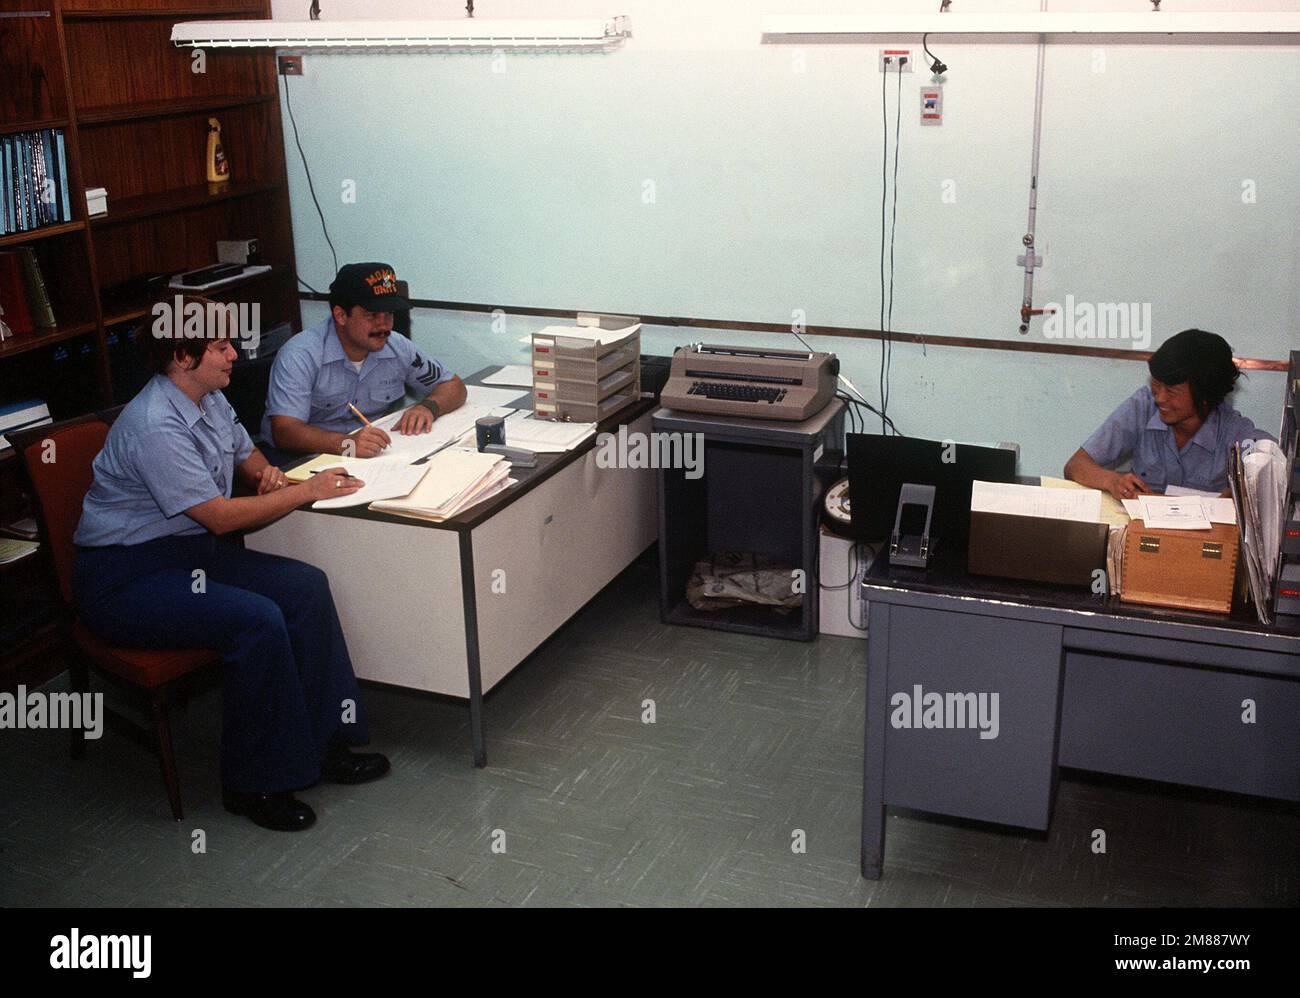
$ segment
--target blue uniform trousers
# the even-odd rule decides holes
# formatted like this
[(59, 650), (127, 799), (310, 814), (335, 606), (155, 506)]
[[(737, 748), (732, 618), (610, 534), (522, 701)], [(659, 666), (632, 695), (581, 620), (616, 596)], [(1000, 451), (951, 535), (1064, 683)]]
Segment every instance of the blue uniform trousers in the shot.
[(321, 758), (332, 736), (339, 731), (351, 745), (370, 740), (355, 677), (325, 573), (306, 563), (248, 550), (206, 534), (162, 538), (136, 545), (78, 548), (72, 588), (80, 619), (91, 631), (122, 647), (211, 648), (223, 655), (222, 781), (229, 790), (268, 794), (304, 788), (319, 779)]

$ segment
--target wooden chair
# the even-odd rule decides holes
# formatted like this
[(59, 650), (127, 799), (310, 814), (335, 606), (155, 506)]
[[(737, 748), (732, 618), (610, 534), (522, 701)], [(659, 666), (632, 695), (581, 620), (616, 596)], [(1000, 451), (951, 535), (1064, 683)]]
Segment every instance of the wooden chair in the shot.
[[(184, 818), (169, 723), (169, 706), (175, 686), (184, 676), (220, 660), (218, 653), (208, 650), (135, 649), (115, 646), (89, 631), (76, 618), (72, 602), (71, 581), (75, 551), (72, 539), (81, 515), (83, 501), (93, 479), (92, 462), (102, 448), (112, 414), (95, 414), (8, 434), (11, 441), (22, 456), (38, 501), (38, 514), (44, 538), (49, 545), (63, 599), (73, 613), (71, 635), (82, 655), (74, 657), (69, 672), (74, 693), (88, 692), (90, 664), (111, 680), (146, 695), (150, 705), (153, 750), (158, 754), (172, 813), (177, 822)], [(83, 758), (85, 750), (84, 731), (72, 731), (72, 758)]]

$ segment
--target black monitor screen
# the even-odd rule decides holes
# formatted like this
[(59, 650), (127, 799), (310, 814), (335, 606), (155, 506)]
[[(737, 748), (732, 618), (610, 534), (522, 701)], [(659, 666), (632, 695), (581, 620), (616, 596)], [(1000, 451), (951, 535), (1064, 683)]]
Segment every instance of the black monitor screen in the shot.
[(847, 445), (853, 535), (857, 540), (872, 543), (887, 541), (895, 523), (902, 484), (934, 485), (936, 492), (930, 535), (941, 545), (940, 553), (965, 555), (969, 532), (970, 504), (973, 480), (1014, 483), (1016, 456), (1012, 450), (896, 436), (847, 434)]

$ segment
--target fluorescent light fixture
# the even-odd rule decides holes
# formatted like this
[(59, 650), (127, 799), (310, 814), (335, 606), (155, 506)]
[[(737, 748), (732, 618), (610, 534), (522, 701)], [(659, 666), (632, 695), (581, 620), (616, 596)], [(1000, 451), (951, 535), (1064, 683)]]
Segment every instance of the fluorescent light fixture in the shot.
[(606, 19), (568, 20), (495, 20), (466, 18), (455, 20), (373, 20), (333, 21), (227, 20), (176, 23), (172, 30), (171, 40), (176, 47), (223, 48), (350, 49), (394, 48), (452, 51), (491, 50), (505, 48), (548, 50), (605, 50), (618, 46), (631, 35), (630, 19), (625, 15)]
[(991, 41), (1038, 40), (1040, 36), (1056, 37), (1057, 41), (1069, 41), (1071, 36), (1107, 36), (1113, 41), (1220, 40), (1205, 36), (1222, 36), (1225, 41), (1271, 41), (1294, 44), (1300, 41), (1300, 14), (1291, 12), (1189, 13), (1160, 11), (1133, 13), (1024, 12), (1020, 13), (938, 13), (881, 15), (861, 14), (837, 15), (769, 15), (761, 18), (762, 43), (865, 43), (887, 38), (899, 41), (928, 33), (946, 42), (978, 40), (959, 36), (988, 36)]

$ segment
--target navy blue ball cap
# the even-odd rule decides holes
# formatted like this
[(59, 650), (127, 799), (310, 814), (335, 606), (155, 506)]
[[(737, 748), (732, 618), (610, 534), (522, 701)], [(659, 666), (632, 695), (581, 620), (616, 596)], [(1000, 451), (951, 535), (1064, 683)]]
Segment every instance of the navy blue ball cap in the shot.
[(398, 293), (397, 280), (393, 268), (385, 262), (349, 263), (341, 267), (329, 289), (332, 298), (338, 299), (345, 303), (347, 308), (359, 305), (373, 312), (390, 312), (410, 310), (412, 306), (408, 300)]

